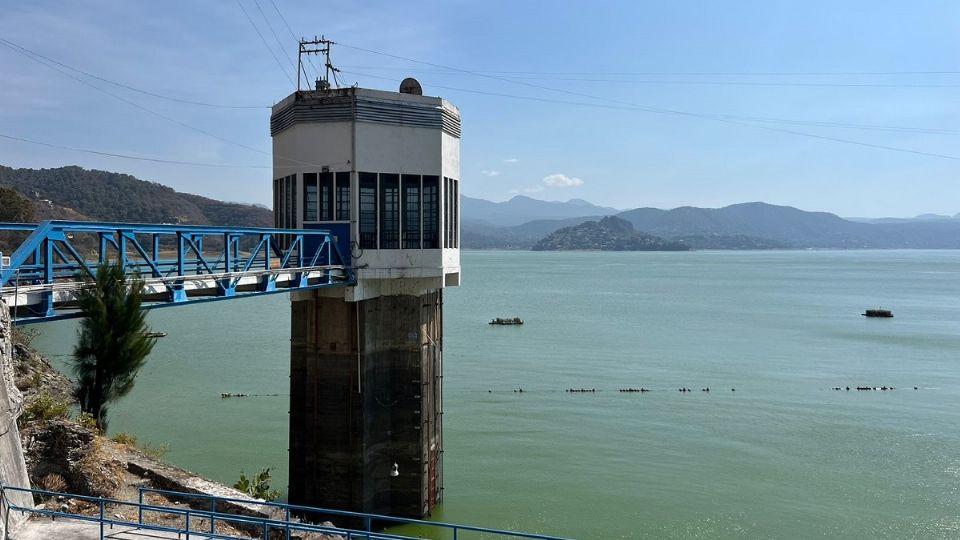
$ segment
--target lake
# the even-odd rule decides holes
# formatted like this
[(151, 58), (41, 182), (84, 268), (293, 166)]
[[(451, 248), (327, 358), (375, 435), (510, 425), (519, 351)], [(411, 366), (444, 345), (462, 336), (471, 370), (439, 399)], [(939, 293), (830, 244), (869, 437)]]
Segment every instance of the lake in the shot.
[[(958, 538), (960, 529), (960, 251), (806, 251), (629, 253), (464, 251), (462, 255), (463, 286), (445, 291), (445, 500), (435, 519), (583, 538)], [(283, 295), (153, 310), (148, 317), (153, 329), (170, 334), (159, 342), (130, 395), (110, 408), (111, 432), (127, 431), (154, 445), (169, 444), (166, 460), (229, 484), (241, 473), (271, 466), (276, 487), (286, 486), (287, 412), (289, 408), (289, 302)], [(33, 343), (61, 367), (75, 340), (76, 322), (64, 321), (34, 326), (43, 332)], [(894, 310), (894, 319), (866, 319), (862, 310), (881, 306)], [(488, 326), (496, 316), (524, 318), (523, 327)], [(895, 390), (832, 390), (836, 387), (893, 386)], [(249, 398), (220, 399), (220, 392), (248, 392)], [(643, 386), (651, 392), (623, 393), (617, 389)], [(597, 392), (569, 393), (568, 388), (589, 388)]]

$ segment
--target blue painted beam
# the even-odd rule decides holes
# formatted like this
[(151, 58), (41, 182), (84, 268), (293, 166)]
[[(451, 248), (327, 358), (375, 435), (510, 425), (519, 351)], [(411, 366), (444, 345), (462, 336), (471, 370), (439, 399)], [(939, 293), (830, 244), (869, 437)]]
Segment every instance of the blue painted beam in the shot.
[[(0, 223), (0, 231), (21, 231), (29, 234), (10, 256), (10, 265), (0, 268), (0, 295), (11, 297), (16, 291), (33, 295), (28, 316), (36, 320), (70, 317), (69, 306), (72, 291), (94, 278), (96, 267), (103, 262), (120, 262), (129, 274), (145, 279), (152, 304), (196, 301), (201, 295), (231, 298), (279, 291), (356, 285), (350, 256), (341, 252), (329, 231), (321, 229), (300, 230), (288, 229), (62, 221), (46, 221), (39, 224)], [(163, 301), (153, 299), (162, 290)]]

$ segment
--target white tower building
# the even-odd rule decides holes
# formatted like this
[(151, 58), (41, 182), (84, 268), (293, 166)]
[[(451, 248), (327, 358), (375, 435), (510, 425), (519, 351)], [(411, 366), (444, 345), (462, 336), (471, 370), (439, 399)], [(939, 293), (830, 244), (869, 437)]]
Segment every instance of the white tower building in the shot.
[(286, 228), (319, 228), (331, 230), (342, 253), (353, 256), (357, 286), (295, 293), (292, 298), (291, 342), (290, 503), (416, 517), (427, 515), (442, 496), (442, 289), (460, 284), (459, 229), (460, 111), (446, 100), (421, 95), (419, 84), (408, 78), (399, 93), (357, 88), (330, 89), (320, 83), (317, 90), (294, 92), (273, 107), (270, 126), (273, 139), (275, 225)]

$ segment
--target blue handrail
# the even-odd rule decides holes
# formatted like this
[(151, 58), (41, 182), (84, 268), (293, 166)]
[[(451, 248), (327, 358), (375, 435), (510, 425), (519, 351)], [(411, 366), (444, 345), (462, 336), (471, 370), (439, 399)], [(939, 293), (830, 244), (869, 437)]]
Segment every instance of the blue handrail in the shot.
[[(0, 498), (6, 501), (8, 510), (47, 516), (53, 518), (60, 517), (99, 524), (101, 540), (105, 538), (104, 526), (125, 526), (148, 530), (185, 534), (188, 539), (193, 534), (207, 538), (231, 540), (242, 537), (216, 533), (216, 522), (256, 528), (261, 531), (263, 540), (271, 539), (271, 531), (281, 533), (289, 540), (293, 532), (314, 532), (334, 534), (350, 540), (417, 540), (413, 537), (371, 530), (374, 522), (391, 523), (395, 525), (415, 525), (451, 531), (455, 540), (461, 532), (482, 533), (507, 538), (519, 538), (541, 540), (571, 540), (566, 538), (473, 526), (395, 517), (383, 515), (312, 507), (245, 499), (224, 497), (151, 488), (139, 487), (139, 498), (137, 502), (71, 494), (38, 489), (0, 485)], [(60, 497), (85, 501), (96, 504), (99, 510), (96, 516), (39, 508), (23, 507), (12, 503), (6, 495), (7, 491), (23, 492), (46, 497)], [(359, 518), (364, 521), (365, 530), (332, 527), (292, 521), (291, 511), (299, 511)], [(236, 514), (216, 511), (217, 502), (283, 509), (284, 519)], [(205, 500), (211, 503), (211, 510), (190, 507), (180, 508), (144, 503), (144, 496), (149, 492), (172, 498)], [(184, 527), (148, 523), (144, 519), (144, 511), (183, 516)], [(106, 505), (136, 507), (138, 514), (137, 522), (108, 517)], [(210, 520), (209, 530), (201, 531), (191, 525), (191, 521), (198, 518)]]
[(373, 522), (381, 522), (390, 523), (394, 526), (407, 525), (413, 525), (431, 528), (445, 529), (453, 532), (456, 539), (460, 531), (466, 531), (493, 534), (509, 538), (519, 538), (539, 540), (572, 540), (567, 538), (534, 533), (530, 533), (443, 522), (398, 517), (379, 514), (320, 508), (284, 503), (225, 497), (194, 493), (189, 493), (145, 487), (138, 487), (141, 502), (145, 493), (154, 493), (180, 499), (196, 499), (210, 501), (214, 504), (218, 502), (252, 505), (277, 508), (286, 511), (288, 519), (292, 511), (315, 513), (354, 518), (363, 520), (365, 531), (371, 531)]
[[(8, 502), (7, 511), (16, 511), (50, 517), (54, 519), (58, 517), (99, 524), (101, 540), (106, 539), (105, 527), (122, 526), (146, 530), (175, 533), (189, 538), (192, 534), (204, 538), (231, 540), (249, 537), (217, 533), (215, 527), (217, 522), (235, 525), (247, 525), (260, 530), (264, 540), (270, 540), (272, 531), (282, 532), (288, 540), (293, 532), (315, 532), (333, 534), (351, 540), (418, 540), (412, 537), (369, 531), (364, 531), (265, 518), (188, 508), (179, 508), (96, 497), (78, 495), (37, 489), (8, 486), (0, 486), (0, 495), (10, 491), (24, 492), (47, 497), (60, 497), (85, 501), (96, 504), (99, 512), (94, 516), (48, 509), (24, 507)], [(144, 522), (142, 516), (143, 511), (183, 516), (183, 527)], [(109, 517), (105, 510), (107, 505), (136, 507), (141, 518), (137, 521), (131, 521)], [(196, 518), (209, 520), (211, 525), (210, 530), (201, 531), (192, 525), (196, 523)]]

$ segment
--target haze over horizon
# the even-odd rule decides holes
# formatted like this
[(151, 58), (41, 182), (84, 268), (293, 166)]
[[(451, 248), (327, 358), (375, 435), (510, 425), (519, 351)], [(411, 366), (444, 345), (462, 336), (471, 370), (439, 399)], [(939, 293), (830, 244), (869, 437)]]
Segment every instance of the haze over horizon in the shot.
[[(857, 217), (900, 217), (957, 213), (960, 107), (957, 103), (960, 4), (934, 0), (894, 6), (862, 1), (716, 5), (687, 2), (653, 5), (625, 2), (541, 5), (507, 3), (427, 2), (415, 9), (386, 2), (316, 6), (312, 3), (265, 0), (198, 4), (178, 0), (162, 5), (96, 0), (82, 5), (44, 1), (7, 6), (0, 28), (0, 135), (49, 144), (53, 147), (0, 137), (0, 165), (36, 168), (69, 165), (123, 172), (185, 191), (225, 200), (270, 204), (269, 106), (294, 91), (296, 37), (324, 34), (335, 41), (332, 59), (345, 83), (393, 91), (404, 76), (417, 76), (427, 93), (451, 99), (463, 112), (462, 194), (498, 202), (520, 193), (544, 200), (580, 199), (615, 208), (699, 206), (715, 208), (751, 200)], [(199, 162), (205, 166), (140, 161), (73, 151), (63, 146), (148, 159)]]

